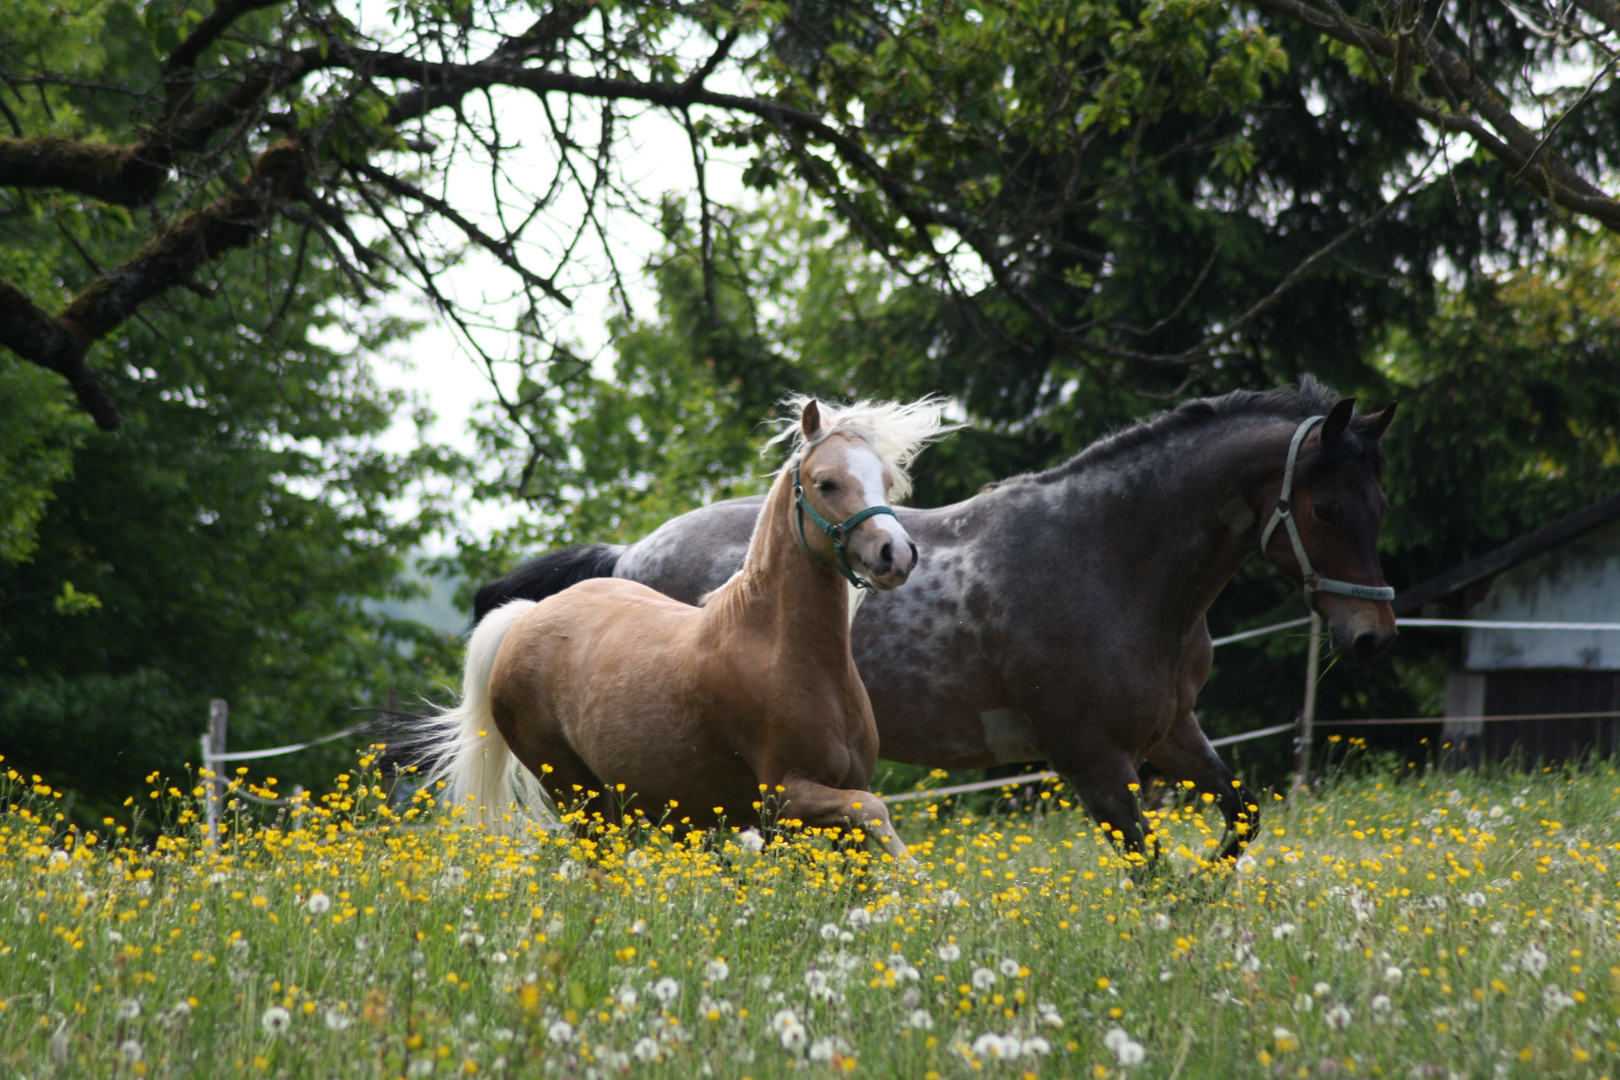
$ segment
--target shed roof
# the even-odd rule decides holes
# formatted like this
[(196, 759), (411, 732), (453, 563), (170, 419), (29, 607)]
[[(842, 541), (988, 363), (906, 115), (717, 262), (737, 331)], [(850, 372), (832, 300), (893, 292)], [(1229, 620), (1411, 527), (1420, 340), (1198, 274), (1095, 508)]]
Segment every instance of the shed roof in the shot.
[(1425, 605), (1512, 567), (1620, 517), (1620, 493), (1588, 506), (1546, 526), (1524, 535), (1483, 556), (1420, 583), (1401, 594), (1392, 604), (1397, 615), (1413, 615)]

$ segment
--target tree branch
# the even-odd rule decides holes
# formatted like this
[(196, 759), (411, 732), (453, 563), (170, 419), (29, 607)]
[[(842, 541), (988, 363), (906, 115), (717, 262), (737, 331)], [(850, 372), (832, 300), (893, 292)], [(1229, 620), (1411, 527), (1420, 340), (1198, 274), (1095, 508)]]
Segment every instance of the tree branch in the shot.
[(1620, 4), (1613, 0), (1573, 0), (1576, 6), (1602, 23), (1615, 34), (1620, 35)]
[(58, 373), (70, 384), (83, 408), (103, 430), (114, 430), (121, 424), (117, 407), (84, 359), (89, 342), (70, 326), (51, 316), (11, 282), (0, 279), (0, 342), (21, 357)]
[(38, 138), (0, 138), (0, 185), (22, 188), (55, 188), (77, 192), (114, 205), (137, 206), (151, 202), (170, 176), (167, 157), (153, 155), (146, 141), (126, 147), (81, 142), (57, 137)]
[[(1489, 125), (1490, 133), (1468, 112), (1447, 113), (1414, 97), (1401, 86), (1384, 83), (1392, 98), (1404, 109), (1442, 129), (1463, 132), (1475, 138), (1486, 151), (1516, 171), (1521, 181), (1555, 204), (1593, 218), (1611, 230), (1620, 232), (1620, 204), (1574, 170), (1557, 152), (1514, 116), (1507, 96), (1477, 75), (1471, 65), (1441, 42), (1433, 29), (1416, 23), (1400, 29), (1398, 37), (1412, 40), (1421, 50), (1432, 77)], [(1299, 23), (1380, 59), (1396, 60), (1399, 46), (1387, 36), (1340, 13), (1330, 15), (1299, 0), (1250, 0), (1257, 8)], [(1583, 9), (1597, 12), (1600, 19), (1615, 0), (1579, 0)], [(1536, 169), (1525, 168), (1533, 160), (1539, 161)]]
[(147, 243), (123, 264), (97, 277), (53, 318), (11, 284), (0, 282), (0, 341), (22, 358), (61, 373), (73, 387), (82, 404), (104, 431), (118, 428), (120, 421), (117, 409), (84, 360), (90, 345), (139, 312), (142, 305), (170, 288), (190, 282), (198, 267), (250, 242), (264, 229), (275, 200), (289, 197), (302, 187), (304, 164), (300, 147), (285, 141), (269, 148), (256, 159), (249, 175), (228, 194), (208, 206), (191, 213)]

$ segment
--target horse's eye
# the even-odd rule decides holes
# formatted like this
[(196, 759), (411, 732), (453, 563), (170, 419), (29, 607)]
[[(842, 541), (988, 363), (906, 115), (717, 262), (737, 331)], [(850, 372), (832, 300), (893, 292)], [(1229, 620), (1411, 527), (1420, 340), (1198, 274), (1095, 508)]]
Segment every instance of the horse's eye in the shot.
[(1340, 510), (1338, 506), (1333, 504), (1313, 504), (1313, 516), (1324, 525), (1333, 525), (1338, 522), (1340, 515)]
[(837, 483), (827, 480), (815, 480), (814, 487), (818, 490), (825, 492), (833, 492), (837, 490)]

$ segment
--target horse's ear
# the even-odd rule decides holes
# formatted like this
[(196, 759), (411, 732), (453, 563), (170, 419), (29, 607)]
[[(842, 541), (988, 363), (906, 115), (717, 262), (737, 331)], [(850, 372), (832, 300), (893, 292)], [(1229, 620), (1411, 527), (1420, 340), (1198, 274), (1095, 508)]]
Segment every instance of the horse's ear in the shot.
[(821, 419), (819, 406), (816, 400), (812, 399), (806, 403), (801, 414), (801, 429), (803, 437), (807, 440), (814, 439), (821, 429)]
[(1337, 440), (1348, 428), (1353, 413), (1355, 398), (1342, 398), (1333, 406), (1322, 425), (1320, 439), (1321, 445), (1326, 446)]
[(1392, 402), (1385, 409), (1364, 419), (1365, 426), (1365, 433), (1374, 441), (1381, 440), (1388, 428), (1396, 412), (1398, 402)]

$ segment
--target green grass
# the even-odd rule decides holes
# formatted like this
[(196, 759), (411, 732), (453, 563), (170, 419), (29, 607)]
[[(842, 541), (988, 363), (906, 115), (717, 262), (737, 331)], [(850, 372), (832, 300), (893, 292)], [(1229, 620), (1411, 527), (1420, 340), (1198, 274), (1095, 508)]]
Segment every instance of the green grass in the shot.
[(158, 846), (126, 844), (115, 828), (93, 839), (53, 822), (52, 797), (14, 775), (0, 832), (0, 1059), (5, 1076), (364, 1077), (500, 1075), (575, 1077), (993, 1076), (1106, 1077), (1321, 1076), (1474, 1077), (1614, 1075), (1620, 1050), (1620, 927), (1617, 923), (1620, 781), (1606, 765), (1569, 773), (1347, 776), (1269, 807), (1261, 833), (1237, 868), (1200, 865), (1218, 827), (1197, 802), (1161, 822), (1165, 853), (1155, 868), (1127, 866), (1056, 793), (1031, 812), (983, 818), (909, 803), (896, 822), (927, 870), (923, 881), (815, 835), (749, 852), (737, 833), (689, 842), (608, 834), (585, 840), (538, 830), (507, 840), (424, 811), (389, 812), (359, 773), (275, 829), (240, 821), (219, 854), (201, 844), (187, 793), (140, 798), (167, 816)]

